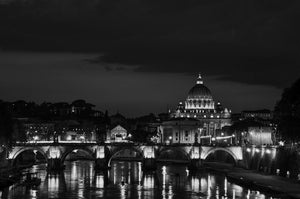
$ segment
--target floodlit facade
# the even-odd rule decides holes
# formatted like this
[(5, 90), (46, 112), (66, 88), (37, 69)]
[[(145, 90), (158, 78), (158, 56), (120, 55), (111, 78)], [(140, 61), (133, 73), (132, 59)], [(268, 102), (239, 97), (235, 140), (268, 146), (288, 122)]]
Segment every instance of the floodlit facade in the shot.
[(205, 86), (201, 75), (199, 73), (196, 83), (190, 90), (184, 103), (180, 102), (176, 110), (171, 113), (171, 119), (168, 121), (162, 122), (158, 130), (161, 136), (161, 142), (164, 143), (168, 142), (179, 143), (191, 143), (199, 142), (203, 143), (204, 140), (211, 142), (211, 139), (218, 136), (218, 131), (220, 131), (223, 127), (231, 125), (231, 112), (228, 108), (223, 108), (219, 102), (216, 104), (214, 100), (210, 90)]
[(248, 144), (255, 145), (271, 145), (273, 144), (274, 136), (273, 131), (271, 127), (250, 127), (248, 128), (248, 132), (246, 138)]
[(127, 142), (128, 138), (128, 135), (127, 130), (120, 125), (118, 125), (112, 129), (109, 132), (108, 130), (107, 137), (107, 141), (110, 142)]

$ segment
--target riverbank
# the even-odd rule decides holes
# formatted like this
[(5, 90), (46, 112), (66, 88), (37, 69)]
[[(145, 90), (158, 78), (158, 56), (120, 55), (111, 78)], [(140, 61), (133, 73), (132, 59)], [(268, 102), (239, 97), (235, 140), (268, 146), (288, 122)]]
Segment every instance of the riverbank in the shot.
[(300, 184), (298, 181), (278, 176), (262, 174), (252, 170), (246, 170), (241, 168), (237, 168), (229, 165), (217, 163), (204, 164), (206, 169), (214, 171), (223, 173), (227, 176), (228, 180), (241, 185), (251, 188), (258, 189), (262, 191), (271, 193), (275, 193), (285, 198), (289, 197), (295, 199), (300, 199)]

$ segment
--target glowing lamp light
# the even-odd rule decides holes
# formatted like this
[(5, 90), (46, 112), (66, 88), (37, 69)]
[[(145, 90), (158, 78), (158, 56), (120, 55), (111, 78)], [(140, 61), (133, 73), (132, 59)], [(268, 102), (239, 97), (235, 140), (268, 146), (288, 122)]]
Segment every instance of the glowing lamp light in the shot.
[(172, 140), (172, 136), (169, 136), (169, 140)]
[(246, 149), (247, 152), (251, 152), (251, 149), (249, 148)]
[(212, 141), (215, 141), (216, 139), (217, 138), (212, 138)]
[(61, 153), (58, 147), (51, 147), (49, 150), (49, 154), (50, 158), (59, 158)]
[(80, 136), (80, 139), (85, 139), (85, 137), (84, 136)]
[(224, 136), (224, 133), (221, 133), (221, 136)]
[(72, 136), (70, 135), (67, 136), (67, 141), (71, 141), (72, 140)]
[(259, 153), (261, 151), (258, 149), (256, 149), (255, 152)]
[(280, 141), (279, 144), (280, 146), (284, 146), (284, 142), (282, 141)]
[(266, 151), (267, 154), (270, 154), (271, 152), (270, 148), (269, 150), (268, 148)]
[(37, 136), (35, 136), (32, 138), (36, 141), (40, 138)]
[(96, 150), (96, 158), (101, 158), (99, 159), (105, 158), (105, 147), (103, 146), (99, 146)]

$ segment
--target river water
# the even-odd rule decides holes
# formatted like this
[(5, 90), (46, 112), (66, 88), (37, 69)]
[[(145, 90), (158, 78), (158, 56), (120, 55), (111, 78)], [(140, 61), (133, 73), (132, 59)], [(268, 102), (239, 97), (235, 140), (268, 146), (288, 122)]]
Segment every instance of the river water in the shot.
[(141, 167), (141, 163), (137, 162), (128, 162), (114, 161), (111, 168), (108, 172), (95, 174), (94, 169), (94, 163), (91, 161), (76, 161), (72, 162), (66, 162), (66, 169), (60, 174), (47, 174), (46, 169), (46, 165), (35, 165), (29, 170), (32, 172), (38, 172), (42, 182), (37, 188), (29, 188), (15, 185), (1, 192), (1, 198), (21, 199), (28, 198), (70, 198), (74, 199), (81, 198), (96, 198), (119, 199), (131, 198), (136, 199), (176, 199), (221, 198), (275, 198), (274, 196), (265, 194), (258, 191), (249, 189), (230, 182), (223, 175), (205, 172), (200, 172), (196, 174), (192, 175), (184, 165), (166, 165), (162, 164), (158, 166), (157, 172), (153, 173), (143, 173)]

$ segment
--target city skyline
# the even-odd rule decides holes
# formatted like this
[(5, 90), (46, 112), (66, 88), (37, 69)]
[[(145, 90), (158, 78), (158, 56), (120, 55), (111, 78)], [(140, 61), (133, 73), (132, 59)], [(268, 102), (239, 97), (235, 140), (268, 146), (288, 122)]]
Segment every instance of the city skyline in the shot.
[[(206, 75), (205, 70), (191, 73), (169, 72), (136, 72), (129, 66), (103, 63), (100, 67), (86, 60), (96, 57), (96, 54), (74, 54), (68, 53), (62, 54), (58, 53), (54, 54), (39, 53), (35, 55), (31, 53), (3, 53), (12, 57), (6, 55), (6, 70), (1, 75), (3, 94), (2, 100), (9, 101), (21, 100), (30, 101), (41, 103), (45, 101), (54, 102), (66, 101), (70, 102), (77, 99), (84, 99), (96, 105), (98, 109), (103, 111), (108, 110), (112, 113), (119, 112), (127, 116), (132, 117), (146, 114), (151, 112), (155, 113), (166, 112), (168, 107), (170, 109), (175, 109), (179, 101), (184, 101), (189, 89), (195, 84), (198, 72), (202, 73), (206, 85), (212, 92), (214, 98), (217, 102), (219, 101), (234, 112), (238, 112), (248, 109), (252, 110), (267, 108), (273, 110), (276, 101), (280, 99), (284, 87), (286, 87), (290, 84), (287, 80), (286, 85), (281, 83), (281, 85), (268, 85), (265, 83), (244, 83), (237, 80), (227, 80), (222, 77), (215, 75)], [(39, 55), (40, 59), (31, 60), (30, 57)], [(21, 83), (16, 82), (12, 77), (14, 75)], [(20, 58), (14, 59), (15, 55)], [(27, 67), (28, 71), (23, 69)]]

